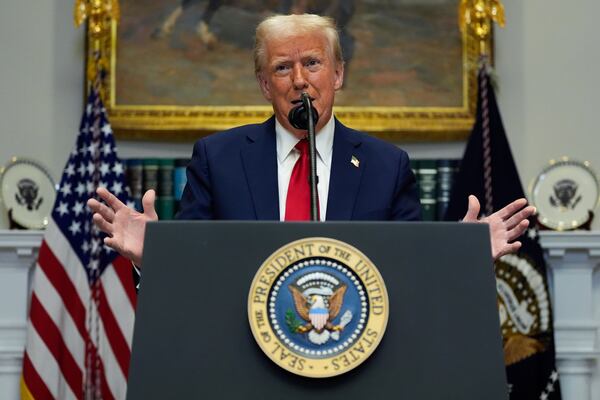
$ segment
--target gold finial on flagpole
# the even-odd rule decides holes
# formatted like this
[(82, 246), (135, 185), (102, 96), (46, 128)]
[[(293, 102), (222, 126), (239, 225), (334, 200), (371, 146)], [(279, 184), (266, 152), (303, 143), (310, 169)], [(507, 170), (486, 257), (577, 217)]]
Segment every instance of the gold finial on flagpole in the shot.
[(504, 7), (499, 0), (461, 0), (459, 8), (459, 26), (463, 34), (467, 29), (471, 29), (475, 37), (479, 39), (479, 48), (480, 56), (483, 57), (488, 55), (487, 45), (492, 31), (493, 22), (495, 22), (501, 27), (505, 27), (505, 18)]
[(101, 70), (106, 70), (109, 64), (108, 52), (103, 50), (107, 48), (106, 41), (110, 34), (112, 27), (112, 21), (118, 21), (120, 14), (120, 9), (118, 0), (76, 0), (74, 11), (74, 21), (77, 28), (87, 20), (88, 42), (89, 44), (88, 51), (90, 55), (87, 60), (95, 60), (95, 62), (88, 62), (87, 71), (87, 78), (88, 82), (93, 82)]

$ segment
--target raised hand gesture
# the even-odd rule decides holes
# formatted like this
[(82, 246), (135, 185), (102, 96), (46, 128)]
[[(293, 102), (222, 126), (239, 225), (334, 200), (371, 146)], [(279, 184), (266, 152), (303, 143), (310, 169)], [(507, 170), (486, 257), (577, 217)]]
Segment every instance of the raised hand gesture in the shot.
[(503, 255), (516, 252), (521, 246), (521, 242), (515, 240), (523, 234), (529, 225), (528, 218), (536, 212), (535, 207), (531, 206), (527, 206), (527, 200), (523, 198), (517, 199), (500, 210), (484, 218), (478, 219), (480, 208), (480, 204), (476, 196), (470, 195), (468, 209), (462, 222), (475, 222), (486, 223), (489, 225), (492, 254), (494, 261)]
[(104, 240), (105, 244), (113, 249), (123, 256), (129, 259), (138, 266), (141, 266), (145, 229), (147, 221), (157, 221), (158, 217), (154, 208), (155, 196), (154, 190), (149, 190), (143, 195), (142, 203), (144, 212), (141, 213), (127, 206), (105, 188), (99, 187), (96, 192), (98, 196), (107, 204), (103, 204), (95, 199), (89, 199), (87, 203), (90, 208), (93, 212), (93, 222), (99, 229), (109, 235)]

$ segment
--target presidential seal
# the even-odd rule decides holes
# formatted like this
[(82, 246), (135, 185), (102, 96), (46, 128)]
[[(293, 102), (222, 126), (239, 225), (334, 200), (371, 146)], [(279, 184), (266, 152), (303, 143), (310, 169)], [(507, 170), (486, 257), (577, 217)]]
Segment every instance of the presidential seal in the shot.
[(256, 341), (265, 354), (279, 366), (293, 373), (308, 377), (329, 377), (342, 374), (358, 366), (372, 354), (383, 337), (387, 323), (389, 312), (388, 296), (382, 277), (373, 263), (360, 251), (344, 242), (327, 238), (306, 238), (287, 244), (272, 254), (262, 265), (257, 272), (251, 286), (248, 301), (248, 313), (251, 329)]
[(543, 277), (535, 267), (533, 261), (524, 256), (511, 254), (501, 257), (496, 263), (496, 280), (500, 321), (503, 338), (505, 364), (509, 366), (538, 353), (545, 351), (551, 339), (550, 308), (549, 298)]

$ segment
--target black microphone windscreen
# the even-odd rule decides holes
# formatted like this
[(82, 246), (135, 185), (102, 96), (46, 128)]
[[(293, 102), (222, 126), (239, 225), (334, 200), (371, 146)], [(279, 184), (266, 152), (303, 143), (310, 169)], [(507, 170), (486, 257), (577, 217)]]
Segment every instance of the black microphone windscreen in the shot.
[[(304, 130), (308, 130), (308, 113), (306, 109), (303, 104), (299, 104), (298, 106), (291, 109), (288, 115), (288, 119), (290, 123), (294, 128)], [(313, 106), (312, 108), (313, 120), (316, 126), (319, 116), (317, 111)]]

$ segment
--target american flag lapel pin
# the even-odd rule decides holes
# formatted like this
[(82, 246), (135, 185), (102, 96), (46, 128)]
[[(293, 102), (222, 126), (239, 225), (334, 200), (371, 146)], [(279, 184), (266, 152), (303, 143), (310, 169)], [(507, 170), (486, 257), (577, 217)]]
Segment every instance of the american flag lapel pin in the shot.
[(352, 164), (357, 168), (359, 167), (360, 161), (354, 156), (352, 156), (351, 160), (351, 164)]

